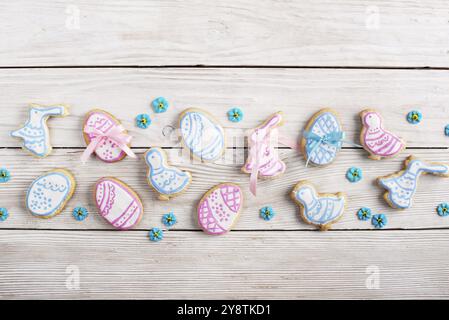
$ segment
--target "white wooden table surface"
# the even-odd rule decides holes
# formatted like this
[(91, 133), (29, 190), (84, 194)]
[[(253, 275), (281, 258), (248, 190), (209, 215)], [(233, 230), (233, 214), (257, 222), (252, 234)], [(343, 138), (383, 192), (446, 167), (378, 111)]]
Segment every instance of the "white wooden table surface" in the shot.
[[(0, 298), (314, 298), (449, 298), (449, 218), (438, 217), (434, 209), (440, 202), (449, 202), (449, 179), (422, 176), (414, 208), (401, 212), (390, 209), (381, 198), (383, 191), (373, 183), (376, 177), (398, 171), (409, 154), (433, 161), (448, 161), (449, 140), (442, 132), (449, 119), (449, 1), (441, 0), (368, 1), (364, 0), (239, 0), (217, 1), (195, 0), (17, 0), (0, 2), (0, 166), (11, 170), (12, 181), (0, 185), (0, 206), (9, 209), (10, 218), (0, 224)], [(408, 149), (397, 158), (380, 162), (368, 160), (363, 150), (345, 147), (334, 164), (325, 168), (306, 168), (302, 156), (287, 148), (280, 151), (288, 170), (282, 178), (260, 183), (258, 198), (248, 192), (249, 177), (239, 172), (245, 149), (241, 139), (246, 129), (254, 127), (275, 111), (283, 110), (287, 120), (282, 133), (297, 139), (309, 116), (326, 105), (339, 111), (350, 140), (355, 141), (360, 129), (358, 112), (369, 106), (383, 112), (390, 128), (408, 141)], [(164, 128), (175, 126), (178, 113), (192, 105), (213, 112), (234, 136), (226, 153), (237, 160), (209, 164), (189, 163), (175, 142), (163, 135)], [(81, 131), (84, 114), (95, 106), (103, 108), (121, 119), (134, 137), (133, 146), (139, 157), (107, 166), (94, 158), (84, 166), (78, 160), (85, 146)], [(136, 189), (144, 202), (145, 214), (137, 229), (124, 232), (114, 231), (97, 213), (91, 195), (94, 182), (101, 176), (114, 175)], [(206, 236), (197, 225), (194, 207), (205, 191), (224, 180), (240, 183), (245, 190), (246, 204), (234, 231), (222, 237)], [(288, 194), (295, 183), (305, 178), (321, 186), (321, 192), (346, 191), (350, 198), (345, 216), (330, 232), (319, 232), (302, 222)], [(24, 206), (24, 195), (33, 178), (55, 167), (66, 167), (74, 173), (78, 184), (75, 195), (61, 214), (49, 220), (33, 218)], [(19, 127), (25, 119), (29, 102), (47, 104), (64, 102), (71, 105), (71, 116), (49, 120), (54, 152), (46, 159), (35, 159), (20, 149), (20, 141), (9, 137), (8, 132)], [(173, 161), (193, 173), (194, 182), (186, 194), (169, 202), (159, 202), (146, 183), (142, 152), (154, 145), (165, 147)], [(173, 210), (179, 221), (158, 244), (147, 239), (147, 230), (154, 226), (161, 227), (161, 215)], [(374, 230), (370, 223), (357, 220), (355, 212), (364, 205), (389, 216), (386, 229)], [(148, 103), (157, 96), (164, 96), (172, 103), (168, 113), (153, 115)], [(150, 113), (154, 122), (148, 130), (137, 129), (132, 122), (138, 113)], [(362, 167), (365, 179), (352, 185), (343, 176), (350, 166)], [(226, 119), (226, 110), (239, 105), (245, 113), (244, 121), (234, 125)], [(415, 127), (405, 122), (405, 114), (414, 108), (423, 111), (423, 122)], [(90, 216), (83, 222), (74, 221), (70, 210), (79, 205), (89, 208)], [(272, 205), (278, 215), (269, 223), (259, 218), (258, 209), (266, 205)]]

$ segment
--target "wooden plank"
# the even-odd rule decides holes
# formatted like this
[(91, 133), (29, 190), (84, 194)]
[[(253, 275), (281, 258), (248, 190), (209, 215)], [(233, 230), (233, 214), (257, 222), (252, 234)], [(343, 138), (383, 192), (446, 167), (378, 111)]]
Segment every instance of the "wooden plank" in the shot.
[(362, 232), (236, 232), (224, 237), (210, 237), (200, 232), (167, 232), (162, 243), (150, 243), (144, 231), (130, 232), (59, 231), (47, 232), (28, 230), (1, 230), (0, 243), (2, 250), (0, 281), (0, 295), (1, 299), (92, 298), (217, 299), (255, 299), (263, 297), (273, 299), (322, 299), (381, 298), (386, 299), (449, 298), (448, 246), (449, 230), (416, 231)]
[[(111, 227), (98, 214), (92, 197), (93, 187), (96, 180), (104, 176), (114, 176), (124, 181), (137, 191), (142, 198), (145, 208), (145, 214), (137, 228), (143, 230), (156, 226), (162, 226), (161, 219), (163, 214), (172, 211), (177, 215), (178, 223), (173, 229), (199, 230), (195, 213), (197, 202), (206, 191), (218, 183), (227, 181), (241, 184), (245, 192), (245, 204), (239, 220), (234, 227), (235, 230), (308, 230), (313, 228), (305, 224), (299, 217), (297, 208), (290, 199), (288, 194), (299, 180), (306, 179), (320, 186), (320, 192), (346, 192), (349, 199), (346, 213), (340, 222), (334, 225), (334, 229), (373, 229), (372, 223), (359, 221), (356, 217), (357, 209), (366, 206), (372, 208), (374, 213), (386, 213), (389, 220), (387, 228), (397, 229), (434, 228), (449, 228), (449, 219), (440, 217), (436, 213), (435, 208), (439, 203), (448, 201), (449, 179), (430, 176), (421, 177), (413, 208), (403, 211), (399, 211), (389, 208), (382, 198), (383, 190), (374, 184), (374, 179), (400, 170), (407, 153), (395, 159), (380, 162), (367, 159), (366, 154), (361, 150), (343, 150), (334, 164), (324, 168), (305, 168), (305, 161), (292, 150), (282, 150), (281, 157), (287, 162), (287, 172), (279, 179), (260, 182), (257, 197), (252, 196), (248, 191), (249, 176), (239, 172), (244, 157), (243, 150), (228, 150), (226, 159), (216, 164), (204, 164), (193, 162), (178, 150), (168, 150), (171, 162), (192, 172), (194, 180), (187, 192), (181, 196), (167, 202), (157, 200), (155, 195), (145, 182), (146, 166), (142, 158), (143, 150), (138, 150), (139, 160), (127, 159), (112, 165), (107, 165), (95, 159), (91, 159), (86, 165), (82, 165), (79, 160), (81, 150), (56, 150), (53, 155), (43, 160), (36, 160), (30, 165), (30, 156), (16, 150), (2, 150), (1, 165), (10, 169), (13, 178), (7, 184), (0, 184), (0, 205), (9, 209), (10, 217), (0, 224), (0, 228), (79, 229), (107, 229)], [(78, 185), (74, 197), (62, 213), (51, 219), (41, 219), (31, 216), (24, 206), (24, 199), (27, 188), (36, 177), (47, 171), (58, 167), (66, 168), (74, 172)], [(437, 150), (414, 150), (413, 154), (429, 161), (447, 161), (447, 151)], [(359, 183), (351, 184), (344, 177), (347, 169), (352, 166), (362, 167), (364, 178)], [(71, 210), (76, 206), (86, 206), (91, 214), (84, 222), (77, 222), (71, 215)], [(270, 223), (259, 218), (259, 208), (270, 204), (278, 214)]]
[[(258, 125), (273, 112), (280, 110), (284, 111), (286, 123), (282, 130), (283, 134), (297, 140), (309, 118), (322, 107), (332, 107), (340, 113), (349, 140), (357, 142), (360, 129), (359, 112), (368, 107), (382, 111), (387, 121), (387, 127), (407, 139), (409, 147), (449, 147), (449, 140), (444, 134), (444, 128), (448, 121), (445, 116), (449, 111), (449, 73), (443, 71), (391, 70), (234, 69), (42, 69), (0, 70), (0, 113), (0, 147), (18, 147), (22, 141), (8, 136), (10, 131), (19, 128), (27, 117), (29, 102), (47, 104), (64, 102), (71, 105), (71, 116), (49, 120), (53, 145), (57, 147), (85, 147), (81, 132), (84, 115), (94, 107), (100, 107), (117, 115), (135, 138), (133, 142), (133, 147), (148, 147), (153, 145), (178, 146), (176, 136), (163, 135), (163, 129), (177, 127), (177, 117), (183, 109), (194, 106), (205, 109), (216, 115), (227, 130), (230, 146), (242, 146), (245, 131)], [(150, 101), (158, 96), (165, 96), (171, 103), (169, 111), (162, 114), (153, 114), (149, 107)], [(226, 112), (233, 106), (240, 106), (244, 112), (244, 121), (234, 125), (226, 119)], [(135, 128), (134, 117), (141, 113), (150, 113), (153, 119), (151, 127), (146, 130)], [(409, 125), (405, 119), (406, 114), (413, 109), (422, 110), (424, 118), (420, 125)]]
[(448, 67), (449, 29), (447, 18), (449, 3), (443, 0), (376, 1), (329, 0), (311, 1), (280, 1), (270, 0), (258, 1), (256, 6), (251, 0), (235, 0), (217, 3), (204, 0), (181, 1), (177, 0), (129, 0), (97, 1), (75, 0), (42, 1), (18, 0), (3, 4), (0, 13), (0, 28), (2, 32), (0, 43), (0, 66), (145, 65), (270, 65), (331, 66), (415, 66)]

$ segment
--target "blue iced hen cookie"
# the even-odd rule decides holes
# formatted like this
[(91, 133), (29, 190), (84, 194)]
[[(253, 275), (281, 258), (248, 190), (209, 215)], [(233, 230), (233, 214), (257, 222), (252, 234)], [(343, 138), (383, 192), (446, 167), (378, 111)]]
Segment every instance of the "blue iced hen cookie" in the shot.
[(166, 153), (160, 148), (150, 148), (145, 154), (145, 160), (148, 166), (147, 177), (148, 184), (159, 194), (159, 200), (168, 200), (172, 197), (174, 197), (185, 191), (191, 182), (192, 178), (191, 174), (189, 172), (181, 170), (168, 164)]
[(317, 192), (314, 185), (307, 181), (299, 181), (296, 185), (291, 193), (292, 198), (300, 207), (301, 216), (305, 222), (317, 226), (323, 231), (329, 229), (331, 225), (340, 219), (344, 212), (345, 208), (346, 198), (345, 194), (341, 193), (329, 194), (331, 193), (323, 194)]

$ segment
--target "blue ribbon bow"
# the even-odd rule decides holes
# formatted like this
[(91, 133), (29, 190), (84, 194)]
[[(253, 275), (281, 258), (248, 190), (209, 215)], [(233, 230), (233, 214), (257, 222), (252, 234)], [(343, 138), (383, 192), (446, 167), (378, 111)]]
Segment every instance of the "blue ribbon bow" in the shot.
[(310, 152), (306, 153), (307, 160), (306, 163), (306, 168), (310, 160), (310, 155), (312, 155), (321, 144), (325, 144), (330, 145), (336, 147), (338, 151), (341, 147), (342, 143), (346, 143), (350, 144), (354, 146), (360, 147), (362, 146), (349, 142), (345, 141), (345, 133), (341, 131), (337, 131), (328, 133), (323, 136), (320, 136), (312, 132), (308, 131), (303, 131), (304, 138), (313, 140), (310, 146)]

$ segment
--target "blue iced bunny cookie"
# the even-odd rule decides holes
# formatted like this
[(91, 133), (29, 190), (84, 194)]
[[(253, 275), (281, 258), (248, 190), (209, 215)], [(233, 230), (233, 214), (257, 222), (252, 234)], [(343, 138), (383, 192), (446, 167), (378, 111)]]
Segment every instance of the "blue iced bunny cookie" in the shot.
[(54, 216), (61, 212), (74, 193), (76, 183), (72, 174), (67, 169), (58, 169), (47, 172), (35, 179), (31, 184), (27, 192), (26, 199), (26, 208), (35, 216), (43, 218), (49, 218)]
[(179, 118), (179, 125), (184, 145), (188, 148), (195, 157), (203, 161), (207, 161), (211, 162), (220, 158), (224, 152), (225, 148), (225, 135), (224, 130), (220, 124), (208, 113), (200, 109), (190, 108), (182, 112)]
[(150, 148), (145, 154), (145, 161), (148, 166), (147, 177), (148, 184), (158, 193), (160, 200), (167, 200), (180, 194), (187, 189), (192, 180), (192, 176), (189, 172), (181, 170), (168, 164), (166, 153), (160, 148)]
[(28, 119), (24, 126), (17, 130), (10, 132), (11, 136), (23, 139), (23, 149), (38, 157), (45, 157), (51, 153), (52, 147), (50, 142), (49, 131), (47, 124), (47, 121), (50, 116), (64, 116), (68, 115), (68, 107), (64, 105), (60, 105), (44, 106), (36, 104), (31, 104), (30, 107)]
[(325, 108), (316, 113), (309, 121), (304, 130), (300, 145), (301, 150), (307, 162), (319, 166), (327, 165), (334, 161), (341, 148), (344, 135), (338, 115), (333, 109)]
[(329, 193), (318, 193), (313, 184), (307, 181), (299, 181), (291, 192), (291, 197), (296, 204), (300, 207), (300, 212), (303, 219), (306, 223), (317, 226), (323, 231), (328, 230), (331, 226), (334, 223), (340, 219), (344, 213), (346, 201), (346, 197), (344, 193), (337, 193), (333, 194)]
[(413, 202), (413, 197), (416, 192), (419, 178), (421, 174), (431, 174), (445, 177), (449, 177), (449, 165), (438, 163), (427, 163), (417, 159), (413, 156), (409, 156), (404, 163), (404, 169), (396, 173), (383, 177), (379, 177), (377, 180), (379, 185), (387, 190), (383, 197), (391, 207), (395, 209), (406, 209), (411, 207)]

